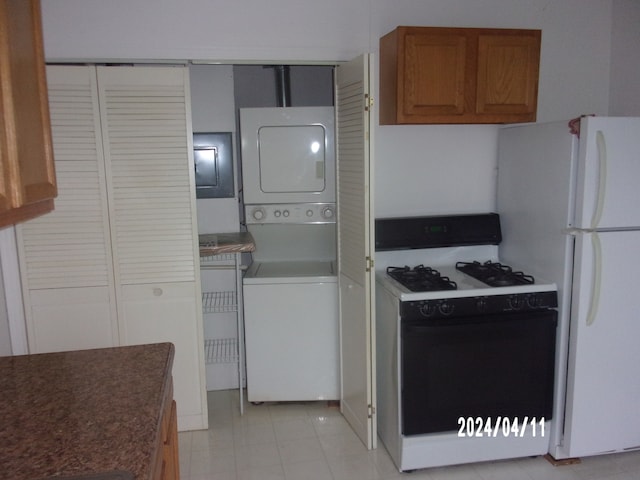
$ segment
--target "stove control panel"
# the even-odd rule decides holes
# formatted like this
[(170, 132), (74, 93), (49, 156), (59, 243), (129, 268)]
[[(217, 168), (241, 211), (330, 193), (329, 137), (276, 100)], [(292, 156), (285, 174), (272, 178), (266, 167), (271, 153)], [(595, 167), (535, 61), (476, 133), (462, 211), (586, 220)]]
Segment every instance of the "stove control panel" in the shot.
[(400, 313), (403, 320), (440, 319), (466, 316), (533, 311), (557, 308), (557, 292), (553, 291), (540, 292), (520, 293), (498, 295), (491, 295), (472, 297), (403, 301), (400, 305)]
[(336, 222), (336, 207), (335, 203), (301, 203), (297, 204), (277, 204), (245, 205), (245, 220), (247, 224), (327, 224)]

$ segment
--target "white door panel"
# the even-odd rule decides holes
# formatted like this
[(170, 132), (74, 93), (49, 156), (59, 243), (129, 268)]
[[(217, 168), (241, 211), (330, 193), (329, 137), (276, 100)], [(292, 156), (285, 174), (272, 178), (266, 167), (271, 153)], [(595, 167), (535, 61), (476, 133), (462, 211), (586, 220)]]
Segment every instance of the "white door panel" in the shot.
[[(640, 118), (602, 118), (595, 117), (582, 119), (580, 138), (580, 160), (579, 164), (576, 226), (580, 228), (601, 228), (640, 227), (640, 209), (630, 207), (640, 205), (640, 190), (637, 186), (637, 180), (640, 176), (640, 163), (637, 156), (640, 151)], [(594, 216), (599, 207), (597, 201), (601, 197), (601, 218), (595, 225)]]
[[(576, 240), (576, 269), (573, 294), (565, 434), (565, 448), (570, 456), (579, 456), (640, 446), (640, 420), (637, 403), (640, 396), (640, 378), (637, 374), (637, 367), (640, 363), (640, 351), (637, 344), (640, 337), (640, 306), (637, 301), (637, 286), (640, 281), (640, 257), (635, 253), (640, 242), (640, 231), (602, 233), (597, 235), (601, 246), (601, 256), (597, 254), (597, 240), (594, 245), (594, 235), (579, 235)], [(598, 302), (591, 301), (594, 294)]]
[(376, 448), (375, 385), (375, 311), (372, 305), (374, 284), (372, 264), (373, 246), (372, 170), (370, 163), (369, 94), (370, 64), (368, 56), (363, 56), (336, 68), (337, 151), (338, 225), (338, 264), (340, 291), (341, 351), (341, 403), (342, 413), (368, 448)]
[(41, 353), (96, 348), (113, 347), (118, 345), (117, 330), (111, 313), (115, 310), (109, 287), (91, 287), (32, 290), (28, 292), (28, 305), (30, 309), (30, 327), (29, 332), (30, 348), (32, 353)]
[(335, 282), (319, 283), (292, 283), (290, 278), (289, 283), (261, 284), (244, 284), (245, 339), (247, 362), (247, 392), (249, 401), (335, 400), (339, 398), (339, 363), (337, 307), (337, 286)]
[(172, 342), (175, 347), (173, 370), (174, 394), (179, 410), (178, 422), (180, 430), (202, 429), (202, 420), (203, 403), (202, 396), (198, 394), (201, 390), (200, 377), (197, 373), (203, 367), (199, 352), (201, 326), (195, 321), (200, 311), (194, 300), (197, 294), (197, 288), (194, 282), (168, 283), (140, 285), (126, 285), (122, 286), (123, 344), (128, 345), (164, 342)]

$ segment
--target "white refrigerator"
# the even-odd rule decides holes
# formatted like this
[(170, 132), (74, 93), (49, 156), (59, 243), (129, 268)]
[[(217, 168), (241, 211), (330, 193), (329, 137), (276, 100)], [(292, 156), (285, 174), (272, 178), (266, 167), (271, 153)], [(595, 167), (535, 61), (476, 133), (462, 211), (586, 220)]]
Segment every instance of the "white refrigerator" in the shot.
[(549, 453), (557, 459), (617, 452), (640, 448), (640, 118), (584, 117), (579, 124), (579, 135), (570, 132), (569, 122), (507, 126), (500, 129), (498, 147), (497, 211), (501, 214), (503, 237), (500, 254), (506, 262), (521, 265), (535, 275), (557, 283), (560, 297), (554, 412), (549, 440)]

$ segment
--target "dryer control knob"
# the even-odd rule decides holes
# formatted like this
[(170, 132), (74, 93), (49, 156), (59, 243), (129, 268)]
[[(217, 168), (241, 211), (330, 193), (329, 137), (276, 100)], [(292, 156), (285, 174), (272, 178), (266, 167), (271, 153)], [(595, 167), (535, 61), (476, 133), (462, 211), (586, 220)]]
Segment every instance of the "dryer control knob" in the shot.
[(274, 212), (274, 216), (276, 217), (280, 217), (281, 215), (281, 211), (279, 210), (275, 210)]
[(289, 210), (283, 210), (282, 214), (284, 218), (285, 217), (289, 217), (290, 214)]
[(323, 208), (321, 213), (322, 217), (326, 219), (330, 219), (334, 217), (334, 211), (332, 207), (331, 207), (328, 206)]
[(306, 216), (308, 217), (312, 217), (314, 213), (313, 210), (310, 209), (306, 211)]
[(262, 207), (258, 207), (253, 209), (251, 214), (254, 220), (258, 220), (259, 221), (264, 219), (266, 215), (265, 211)]

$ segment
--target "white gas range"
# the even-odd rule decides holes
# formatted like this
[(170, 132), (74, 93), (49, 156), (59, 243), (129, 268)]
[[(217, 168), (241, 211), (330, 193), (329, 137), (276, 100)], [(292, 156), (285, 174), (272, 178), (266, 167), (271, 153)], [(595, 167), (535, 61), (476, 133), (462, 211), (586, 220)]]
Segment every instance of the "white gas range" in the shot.
[(429, 467), (542, 454), (547, 453), (549, 420), (552, 416), (557, 295), (557, 285), (527, 276), (526, 271), (500, 263), (498, 253), (501, 236), (499, 217), (494, 214), (383, 219), (376, 221), (376, 349), (378, 433), (398, 468), (403, 471)]

